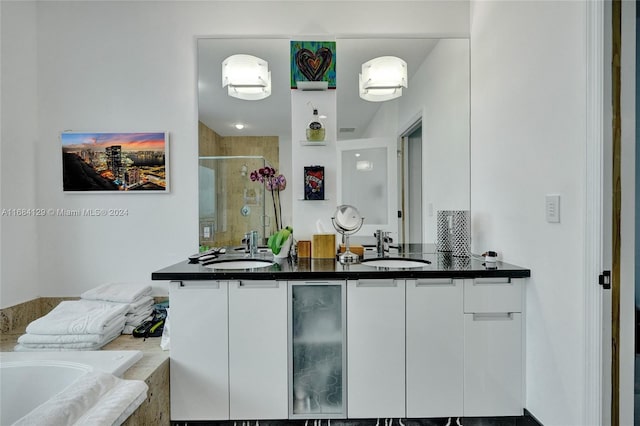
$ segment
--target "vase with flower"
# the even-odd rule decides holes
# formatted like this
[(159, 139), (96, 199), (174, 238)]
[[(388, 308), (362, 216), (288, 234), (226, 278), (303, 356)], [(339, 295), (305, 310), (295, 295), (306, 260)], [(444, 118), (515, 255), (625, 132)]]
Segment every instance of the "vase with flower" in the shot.
[(290, 249), (292, 238), (292, 230), (290, 226), (284, 227), (282, 221), (282, 212), (281, 207), (280, 192), (286, 189), (287, 181), (283, 174), (278, 174), (274, 167), (266, 166), (265, 167), (255, 170), (250, 173), (250, 180), (264, 184), (266, 190), (270, 192), (274, 210), (274, 217), (276, 230), (269, 238), (269, 245), (275, 256), (286, 257)]

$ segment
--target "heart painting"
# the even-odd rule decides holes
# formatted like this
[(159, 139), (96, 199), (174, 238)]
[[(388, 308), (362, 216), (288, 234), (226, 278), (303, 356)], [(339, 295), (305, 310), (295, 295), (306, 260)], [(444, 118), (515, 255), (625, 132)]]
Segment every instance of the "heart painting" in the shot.
[(335, 42), (319, 41), (291, 41), (291, 88), (297, 88), (297, 81), (328, 81), (328, 88), (335, 88)]
[(321, 81), (325, 73), (332, 63), (333, 54), (329, 48), (321, 47), (314, 53), (307, 49), (300, 49), (296, 54), (295, 61), (296, 59), (296, 64), (301, 73), (310, 81)]

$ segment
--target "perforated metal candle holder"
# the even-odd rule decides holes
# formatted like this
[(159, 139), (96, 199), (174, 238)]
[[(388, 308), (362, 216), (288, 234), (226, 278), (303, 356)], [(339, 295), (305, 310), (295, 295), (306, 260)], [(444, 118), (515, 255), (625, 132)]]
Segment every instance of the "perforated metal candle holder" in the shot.
[(452, 243), (452, 253), (454, 257), (470, 257), (470, 211), (466, 210), (457, 210), (453, 212)]

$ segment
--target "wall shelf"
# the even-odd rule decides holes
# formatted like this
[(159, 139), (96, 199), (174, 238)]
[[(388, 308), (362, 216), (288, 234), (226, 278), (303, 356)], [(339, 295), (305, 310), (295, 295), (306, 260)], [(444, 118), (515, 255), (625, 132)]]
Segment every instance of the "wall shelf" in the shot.
[(328, 143), (327, 142), (326, 140), (322, 141), (314, 141), (300, 140), (300, 144), (304, 146), (324, 146)]

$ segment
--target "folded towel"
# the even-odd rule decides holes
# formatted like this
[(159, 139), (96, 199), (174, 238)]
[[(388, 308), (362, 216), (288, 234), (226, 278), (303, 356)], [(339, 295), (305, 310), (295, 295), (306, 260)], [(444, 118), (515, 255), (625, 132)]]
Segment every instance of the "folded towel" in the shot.
[(138, 313), (142, 311), (146, 311), (148, 309), (153, 309), (154, 301), (151, 296), (145, 296), (132, 303), (129, 303), (129, 309), (127, 313)]
[(151, 296), (152, 292), (151, 286), (144, 284), (128, 283), (109, 283), (87, 291), (81, 294), (81, 299), (94, 300), (99, 300), (124, 303), (132, 303), (145, 296)]
[(47, 424), (52, 425), (111, 425), (116, 424), (122, 414), (131, 409), (132, 402), (140, 401), (140, 395), (145, 395), (149, 387), (142, 381), (120, 379), (110, 374), (99, 372), (87, 372), (62, 391), (45, 402), (17, 421), (14, 425), (21, 426), (26, 426)]
[(127, 314), (125, 315), (126, 321), (127, 324), (138, 323), (138, 324), (142, 321), (146, 319), (153, 314), (153, 308), (150, 308), (145, 311), (140, 313), (141, 314)]
[(15, 346), (14, 351), (54, 351), (77, 350), (98, 350), (119, 336), (124, 328), (121, 323), (120, 328), (116, 329), (109, 334), (105, 334), (101, 339), (96, 342), (78, 341), (64, 341), (66, 336), (62, 335), (50, 335), (55, 337), (59, 337), (63, 340), (57, 343), (55, 342), (48, 343), (33, 341), (29, 341), (29, 339), (33, 339), (33, 336), (41, 337), (46, 337), (46, 335), (25, 335), (27, 340), (19, 343)]
[(98, 401), (95, 405), (76, 421), (75, 425), (81, 426), (88, 425), (120, 425), (146, 400), (147, 396), (148, 386), (142, 381), (126, 380), (122, 380)]
[(115, 304), (101, 301), (83, 300), (76, 300), (72, 301), (63, 301), (50, 312), (46, 315), (31, 322), (26, 329), (27, 333), (32, 334), (104, 334), (105, 330), (112, 326), (112, 321), (118, 321), (120, 317), (124, 316), (128, 308), (128, 304)]
[(55, 345), (77, 343), (90, 343), (92, 344), (103, 343), (106, 339), (116, 337), (121, 334), (126, 322), (125, 315), (112, 322), (108, 329), (107, 327), (102, 334), (36, 334), (28, 333), (21, 335), (18, 339), (18, 344), (29, 345), (40, 345), (51, 344)]
[(104, 343), (73, 343), (56, 345), (54, 344), (30, 345), (24, 344), (18, 344), (14, 346), (14, 352), (37, 352), (35, 351), (47, 352), (80, 351), (93, 351), (100, 350), (105, 344), (110, 342), (106, 342)]

